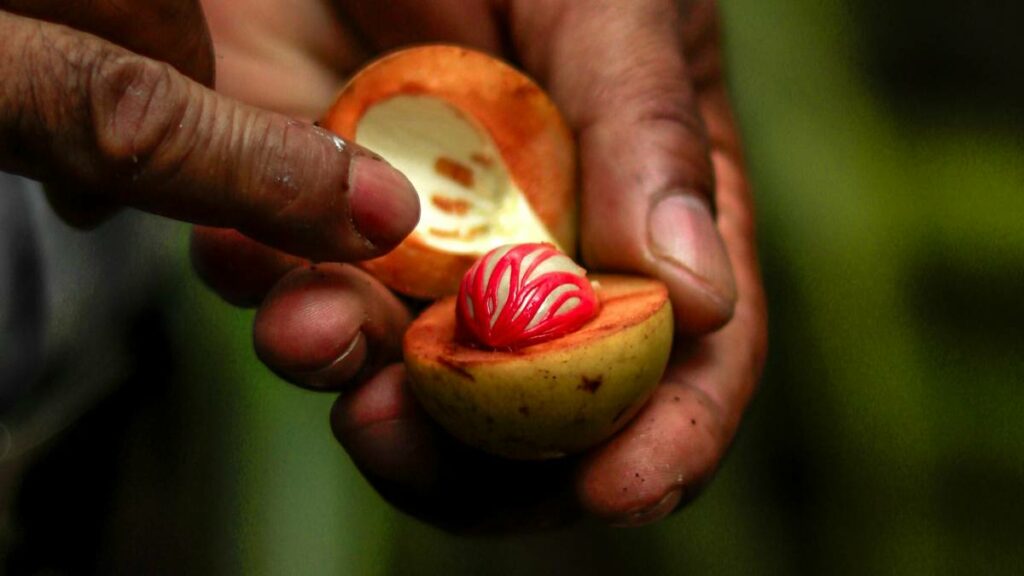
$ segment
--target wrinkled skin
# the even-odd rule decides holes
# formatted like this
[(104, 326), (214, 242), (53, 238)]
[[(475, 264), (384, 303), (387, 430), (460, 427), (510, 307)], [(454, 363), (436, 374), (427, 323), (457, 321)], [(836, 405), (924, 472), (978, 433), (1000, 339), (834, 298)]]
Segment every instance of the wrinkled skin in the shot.
[[(193, 259), (202, 277), (232, 304), (259, 305), (253, 338), (259, 356), (274, 372), (300, 386), (342, 392), (330, 417), (335, 433), (358, 467), (387, 499), (413, 515), (455, 531), (527, 529), (561, 523), (582, 515), (628, 526), (656, 521), (699, 492), (726, 452), (761, 372), (766, 346), (765, 307), (756, 257), (752, 204), (723, 79), (714, 3), (695, 0), (680, 8), (670, 0), (438, 0), (246, 2), (244, 11), (228, 0), (192, 0), (107, 0), (77, 4), (0, 0), (0, 86), (0, 168), (44, 179), (56, 210), (74, 223), (91, 224), (122, 204), (201, 224), (193, 233)], [(585, 265), (595, 270), (636, 272), (661, 278), (670, 288), (678, 332), (672, 362), (653, 399), (627, 428), (605, 445), (579, 457), (539, 464), (502, 461), (459, 446), (427, 420), (409, 394), (400, 360), (400, 338), (414, 311), (373, 279), (347, 263), (308, 265), (307, 261), (350, 262), (385, 252), (410, 230), (419, 212), (405, 181), (359, 147), (341, 144), (307, 123), (326, 110), (343, 79), (374, 54), (406, 44), (427, 41), (458, 42), (501, 55), (519, 64), (552, 94), (579, 140), (581, 166), (581, 251)]]

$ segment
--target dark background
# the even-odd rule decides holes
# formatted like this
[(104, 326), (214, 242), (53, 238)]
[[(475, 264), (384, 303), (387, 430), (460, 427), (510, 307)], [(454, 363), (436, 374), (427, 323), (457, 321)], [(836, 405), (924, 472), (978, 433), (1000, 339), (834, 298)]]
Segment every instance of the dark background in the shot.
[(500, 539), (461, 539), (441, 533), (395, 513), (363, 481), (331, 437), (326, 421), (331, 398), (284, 386), (254, 361), (249, 338), (251, 315), (229, 309), (198, 285), (181, 262), (181, 285), (170, 313), (169, 355), (149, 351), (139, 372), (161, 372), (119, 392), (69, 433), (58, 455), (43, 462), (22, 502), (25, 529), (15, 560), (31, 567), (36, 562), (128, 572), (148, 571), (264, 574), (848, 574), (1020, 573), (1024, 568), (1024, 44), (1024, 6), (1021, 2), (736, 0), (722, 3), (734, 96), (757, 195), (763, 265), (771, 306), (771, 351), (761, 390), (717, 479), (692, 507), (655, 526), (630, 531), (587, 525), (553, 533)]

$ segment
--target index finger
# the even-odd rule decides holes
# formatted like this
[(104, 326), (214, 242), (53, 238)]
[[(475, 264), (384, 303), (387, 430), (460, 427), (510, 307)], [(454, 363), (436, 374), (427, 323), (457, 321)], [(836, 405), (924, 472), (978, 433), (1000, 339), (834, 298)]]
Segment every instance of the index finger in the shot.
[(409, 181), (377, 156), (319, 128), (230, 100), (187, 78), (168, 65), (136, 55), (96, 37), (59, 26), (0, 12), (0, 35), (6, 38), (0, 49), (0, 169), (47, 181), (74, 182), (102, 198), (181, 220), (236, 229), (279, 249), (318, 260), (355, 260), (378, 255), (397, 245), (418, 221), (419, 201)]

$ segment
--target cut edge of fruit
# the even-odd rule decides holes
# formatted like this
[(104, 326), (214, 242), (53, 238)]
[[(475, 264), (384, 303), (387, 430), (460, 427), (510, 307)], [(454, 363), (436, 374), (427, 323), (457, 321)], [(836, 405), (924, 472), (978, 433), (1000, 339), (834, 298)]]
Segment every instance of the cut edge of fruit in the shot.
[[(531, 362), (533, 358), (555, 352), (565, 347), (587, 345), (622, 330), (631, 329), (660, 314), (666, 317), (672, 331), (672, 316), (671, 305), (665, 285), (654, 279), (607, 274), (595, 274), (589, 279), (599, 285), (598, 296), (600, 307), (598, 315), (578, 330), (559, 338), (514, 350), (494, 349), (466, 345), (457, 337), (455, 311), (457, 296), (443, 298), (424, 310), (407, 331), (403, 343), (406, 353), (436, 363), (445, 364), (441, 357), (457, 357), (458, 364), (467, 369), (495, 362), (524, 361)], [(633, 309), (642, 311), (626, 316), (620, 316), (621, 306), (628, 301)], [(430, 334), (429, 338), (421, 339), (422, 334)]]

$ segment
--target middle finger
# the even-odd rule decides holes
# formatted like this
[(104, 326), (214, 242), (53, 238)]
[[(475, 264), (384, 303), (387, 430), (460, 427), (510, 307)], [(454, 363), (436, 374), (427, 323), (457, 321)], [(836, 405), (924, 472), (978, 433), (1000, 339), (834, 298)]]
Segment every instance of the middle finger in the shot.
[(254, 327), (254, 343), (257, 354), (267, 366), (286, 379), (300, 386), (321, 390), (337, 390), (392, 361), (400, 359), (402, 335), (410, 320), (409, 311), (389, 290), (368, 274), (350, 265), (338, 264), (319, 264), (295, 269), (280, 280), (264, 301), (256, 317)]

